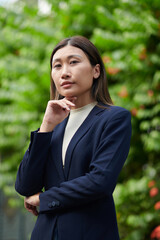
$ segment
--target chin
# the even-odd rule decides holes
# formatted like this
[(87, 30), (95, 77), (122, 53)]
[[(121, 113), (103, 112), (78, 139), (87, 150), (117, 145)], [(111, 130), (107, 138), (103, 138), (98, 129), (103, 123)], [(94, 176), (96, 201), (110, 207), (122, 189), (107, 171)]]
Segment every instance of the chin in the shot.
[(75, 97), (75, 95), (67, 94), (63, 97), (70, 98)]
[(59, 94), (67, 98), (71, 97), (75, 97), (76, 95), (76, 94), (72, 92), (68, 93), (70, 92), (66, 93), (68, 92), (64, 93), (65, 92)]

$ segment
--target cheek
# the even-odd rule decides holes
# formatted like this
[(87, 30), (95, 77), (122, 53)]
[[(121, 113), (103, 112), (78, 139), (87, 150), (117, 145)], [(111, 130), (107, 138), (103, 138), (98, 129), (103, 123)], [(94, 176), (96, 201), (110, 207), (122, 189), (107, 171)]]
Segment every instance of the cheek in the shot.
[(52, 79), (54, 82), (56, 86), (56, 88), (59, 82), (59, 78), (58, 74), (53, 71), (51, 73)]
[(89, 79), (93, 79), (93, 71), (92, 67), (88, 66), (87, 66), (82, 69), (84, 70), (80, 72), (82, 72), (86, 75), (85, 76), (89, 78)]
[(55, 73), (53, 69), (51, 72), (52, 79), (56, 78), (55, 77)]
[(89, 68), (88, 70), (87, 68), (83, 70), (83, 76), (86, 76), (84, 77), (85, 79), (84, 80), (88, 86), (89, 86), (93, 84), (93, 76), (94, 78), (92, 70)]

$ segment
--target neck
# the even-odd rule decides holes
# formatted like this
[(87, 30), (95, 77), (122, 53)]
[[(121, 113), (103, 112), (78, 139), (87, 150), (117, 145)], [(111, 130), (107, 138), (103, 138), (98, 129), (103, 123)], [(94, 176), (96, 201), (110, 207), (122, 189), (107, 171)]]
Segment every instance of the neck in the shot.
[(74, 109), (80, 108), (93, 102), (94, 102), (96, 101), (92, 98), (78, 98), (77, 96), (77, 98), (74, 103), (75, 103), (75, 107), (71, 108)]

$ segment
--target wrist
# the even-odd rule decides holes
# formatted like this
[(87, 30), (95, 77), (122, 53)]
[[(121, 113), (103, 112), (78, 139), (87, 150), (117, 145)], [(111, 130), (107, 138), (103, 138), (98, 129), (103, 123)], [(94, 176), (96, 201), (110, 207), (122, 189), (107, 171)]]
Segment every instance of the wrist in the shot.
[(52, 132), (54, 130), (55, 126), (53, 126), (53, 124), (42, 123), (40, 127), (39, 132)]

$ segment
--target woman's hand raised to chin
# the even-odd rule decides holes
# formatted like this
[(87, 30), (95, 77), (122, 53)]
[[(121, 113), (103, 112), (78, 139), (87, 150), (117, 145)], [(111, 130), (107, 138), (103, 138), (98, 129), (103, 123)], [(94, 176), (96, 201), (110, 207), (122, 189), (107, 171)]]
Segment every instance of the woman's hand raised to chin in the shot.
[(39, 132), (48, 132), (53, 131), (54, 128), (68, 116), (71, 107), (75, 107), (75, 105), (74, 103), (76, 99), (76, 97), (71, 97), (73, 98), (64, 98), (60, 100), (50, 100), (47, 105), (44, 117), (40, 128)]

